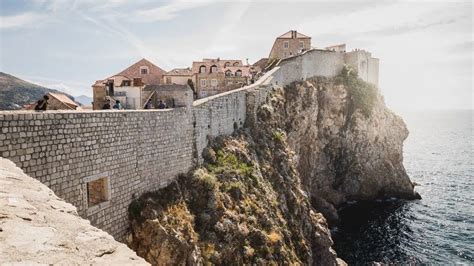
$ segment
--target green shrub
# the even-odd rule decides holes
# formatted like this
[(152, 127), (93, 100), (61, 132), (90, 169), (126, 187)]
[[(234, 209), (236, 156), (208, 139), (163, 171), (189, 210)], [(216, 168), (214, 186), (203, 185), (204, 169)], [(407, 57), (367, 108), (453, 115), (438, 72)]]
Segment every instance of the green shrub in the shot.
[(279, 131), (275, 131), (273, 134), (274, 140), (280, 143), (283, 143), (285, 138), (285, 137), (284, 133), (283, 133)]
[(221, 150), (219, 150), (216, 155), (217, 155), (217, 159), (215, 164), (208, 165), (208, 169), (209, 169), (211, 173), (217, 174), (218, 173), (222, 173), (226, 171), (234, 171), (242, 175), (246, 176), (250, 176), (253, 172), (253, 168), (250, 164), (240, 161), (235, 154), (231, 153), (227, 153)]
[(348, 92), (353, 106), (353, 111), (359, 108), (366, 117), (370, 117), (376, 101), (377, 95), (377, 88), (370, 84), (358, 78), (358, 75), (356, 71), (347, 65), (343, 67), (343, 68), (340, 74), (336, 78), (336, 84), (340, 84), (344, 85)]

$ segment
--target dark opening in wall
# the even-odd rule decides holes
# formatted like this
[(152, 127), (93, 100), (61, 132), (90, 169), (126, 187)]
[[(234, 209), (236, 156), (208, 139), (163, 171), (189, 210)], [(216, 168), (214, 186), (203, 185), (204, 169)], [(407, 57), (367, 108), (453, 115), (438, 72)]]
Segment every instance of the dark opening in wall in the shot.
[(107, 177), (103, 177), (87, 183), (87, 197), (88, 207), (92, 207), (109, 200), (109, 192), (108, 179)]

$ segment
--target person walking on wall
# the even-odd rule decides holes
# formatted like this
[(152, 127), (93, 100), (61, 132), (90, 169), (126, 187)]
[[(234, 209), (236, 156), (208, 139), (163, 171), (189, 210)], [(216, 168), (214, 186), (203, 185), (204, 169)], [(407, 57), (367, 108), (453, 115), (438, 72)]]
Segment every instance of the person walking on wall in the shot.
[(43, 99), (39, 100), (36, 105), (35, 108), (36, 111), (46, 111), (47, 109), (49, 97), (46, 94), (45, 96), (44, 94)]
[(105, 110), (110, 109), (111, 108), (110, 103), (110, 101), (108, 101), (103, 105), (102, 109)]
[(146, 104), (144, 109), (153, 109), (153, 106), (150, 99)]
[(160, 100), (158, 105), (158, 109), (165, 109), (166, 107), (165, 103), (161, 100)]
[(114, 105), (113, 108), (114, 109), (120, 110), (123, 109), (121, 102), (118, 100), (117, 99)]

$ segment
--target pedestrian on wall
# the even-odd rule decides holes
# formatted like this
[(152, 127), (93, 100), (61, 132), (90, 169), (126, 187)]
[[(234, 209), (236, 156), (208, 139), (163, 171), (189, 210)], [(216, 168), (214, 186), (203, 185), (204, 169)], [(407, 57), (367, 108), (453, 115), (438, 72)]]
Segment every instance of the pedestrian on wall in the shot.
[(166, 104), (161, 100), (160, 100), (158, 105), (158, 109), (165, 109), (166, 108)]
[(150, 99), (146, 104), (144, 109), (153, 109), (153, 106)]
[(120, 110), (123, 109), (121, 102), (118, 100), (117, 99), (114, 105), (113, 108), (114, 109)]
[(49, 97), (46, 94), (45, 96), (44, 94), (43, 99), (39, 100), (36, 105), (35, 108), (36, 111), (46, 111), (47, 109)]
[(111, 108), (110, 103), (110, 101), (108, 101), (103, 105), (102, 109), (105, 110), (110, 109)]

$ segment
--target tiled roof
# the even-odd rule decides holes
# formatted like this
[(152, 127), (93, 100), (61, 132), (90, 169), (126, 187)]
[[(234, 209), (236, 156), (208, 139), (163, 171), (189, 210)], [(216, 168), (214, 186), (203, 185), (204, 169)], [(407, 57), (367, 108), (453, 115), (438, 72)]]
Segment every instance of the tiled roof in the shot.
[(170, 71), (166, 72), (165, 75), (182, 76), (188, 76), (192, 75), (192, 72), (190, 68), (175, 68)]
[[(141, 59), (141, 60), (132, 65), (126, 69), (115, 75), (114, 76), (120, 75), (125, 76), (131, 79), (136, 78), (142, 78), (142, 81), (147, 84), (153, 85), (162, 83), (162, 77), (165, 72), (164, 70), (152, 63), (146, 59)], [(141, 66), (145, 66), (148, 67), (148, 74), (141, 74), (140, 69)]]
[[(292, 33), (293, 31), (291, 30), (282, 35), (277, 38), (280, 38), (291, 39), (292, 37)], [(312, 38), (308, 36), (307, 36), (296, 31), (295, 30), (296, 34), (296, 38)]]
[(51, 92), (47, 94), (49, 95), (64, 103), (68, 105), (70, 105), (78, 107), (79, 105), (72, 100), (70, 98), (63, 94), (57, 93), (51, 93)]

